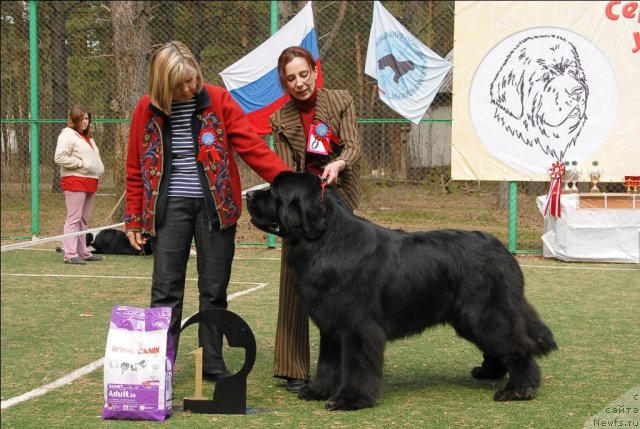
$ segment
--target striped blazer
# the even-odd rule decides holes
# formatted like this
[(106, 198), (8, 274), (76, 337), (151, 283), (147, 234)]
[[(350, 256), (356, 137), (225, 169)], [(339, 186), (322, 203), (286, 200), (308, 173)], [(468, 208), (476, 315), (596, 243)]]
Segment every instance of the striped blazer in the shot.
[[(340, 153), (332, 152), (328, 155), (328, 162), (339, 160), (345, 161), (345, 168), (340, 173), (336, 184), (337, 190), (343, 200), (352, 212), (359, 204), (361, 180), (359, 163), (362, 157), (362, 153), (356, 119), (355, 107), (351, 95), (345, 90), (318, 89), (314, 121), (319, 119), (329, 125), (333, 133), (340, 137), (343, 146)], [(294, 101), (290, 100), (270, 117), (276, 152), (289, 166), (297, 171), (302, 171), (305, 165), (306, 141), (299, 113)]]

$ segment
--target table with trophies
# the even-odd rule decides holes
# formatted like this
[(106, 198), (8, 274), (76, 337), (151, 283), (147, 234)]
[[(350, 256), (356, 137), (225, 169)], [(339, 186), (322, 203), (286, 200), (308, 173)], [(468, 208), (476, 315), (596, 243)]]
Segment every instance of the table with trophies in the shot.
[[(601, 192), (598, 185), (603, 172), (594, 160), (592, 169), (586, 173), (590, 184), (580, 183), (582, 172), (577, 169), (577, 162), (565, 162), (566, 170), (563, 179), (564, 186), (560, 200), (561, 217), (545, 216), (543, 234), (543, 257), (552, 257), (566, 261), (640, 263), (640, 196), (638, 192), (640, 185), (640, 176), (625, 176), (623, 182), (627, 192), (617, 193)], [(543, 215), (547, 195), (536, 198), (538, 207)]]

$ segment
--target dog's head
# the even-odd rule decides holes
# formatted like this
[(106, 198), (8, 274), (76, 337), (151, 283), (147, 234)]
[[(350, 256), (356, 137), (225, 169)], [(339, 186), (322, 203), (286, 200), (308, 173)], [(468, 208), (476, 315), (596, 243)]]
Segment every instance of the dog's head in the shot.
[(327, 225), (327, 221), (325, 216), (326, 208), (323, 202), (321, 181), (319, 177), (310, 173), (281, 172), (274, 180), (270, 187), (266, 189), (248, 192), (246, 196), (248, 209), (253, 225), (265, 232), (277, 235), (285, 239), (300, 240), (298, 239), (315, 240), (321, 236)]
[(568, 148), (574, 144), (586, 120), (586, 105), (589, 92), (585, 76), (575, 47), (564, 38), (554, 35), (546, 35), (527, 38), (519, 42), (507, 57), (491, 85), (491, 102), (496, 106), (495, 117), (506, 130), (530, 146), (538, 144), (545, 154), (549, 154), (555, 159), (562, 159)]

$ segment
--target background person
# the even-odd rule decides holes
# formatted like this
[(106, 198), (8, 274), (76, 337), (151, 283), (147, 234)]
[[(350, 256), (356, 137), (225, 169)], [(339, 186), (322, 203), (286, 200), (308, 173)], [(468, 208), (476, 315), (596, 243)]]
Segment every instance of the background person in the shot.
[[(172, 307), (170, 332), (177, 357), (187, 264), (193, 239), (196, 247), (200, 311), (212, 308), (227, 309), (227, 292), (235, 246), (236, 225), (242, 209), (241, 185), (238, 168), (233, 156), (233, 150), (258, 174), (269, 183), (279, 172), (290, 169), (254, 132), (239, 106), (225, 89), (204, 83), (200, 66), (189, 49), (182, 42), (165, 43), (152, 57), (149, 78), (149, 94), (142, 97), (133, 112), (126, 166), (126, 233), (132, 246), (139, 250), (150, 236), (154, 262), (151, 292), (151, 307)], [(222, 333), (215, 327), (202, 323), (199, 327), (199, 341), (204, 350), (203, 377), (212, 381), (228, 374), (222, 354)]]
[[(98, 185), (98, 180), (105, 170), (97, 145), (91, 135), (90, 127), (91, 121), (91, 115), (82, 105), (74, 105), (69, 112), (68, 126), (62, 130), (58, 138), (54, 159), (56, 164), (60, 166), (61, 179), (60, 184), (65, 196), (65, 201), (67, 213), (64, 225), (63, 234), (68, 234), (87, 230)], [(86, 244), (86, 234), (82, 234), (61, 240), (64, 253), (64, 262), (68, 264), (83, 265), (88, 261), (98, 261), (104, 258), (99, 255), (93, 255)]]
[[(360, 171), (358, 163), (362, 157), (353, 100), (348, 91), (316, 88), (316, 65), (310, 52), (300, 47), (290, 47), (283, 51), (278, 60), (278, 70), (281, 86), (292, 98), (271, 116), (271, 122), (276, 151), (295, 171), (311, 171), (326, 179), (326, 183), (338, 192), (329, 192), (352, 212), (358, 206), (360, 191)], [(282, 249), (279, 306), (273, 369), (275, 377), (287, 379), (286, 388), (295, 393), (309, 380), (310, 364), (309, 337), (309, 318), (293, 287), (292, 278), (285, 262), (287, 251), (286, 244)]]

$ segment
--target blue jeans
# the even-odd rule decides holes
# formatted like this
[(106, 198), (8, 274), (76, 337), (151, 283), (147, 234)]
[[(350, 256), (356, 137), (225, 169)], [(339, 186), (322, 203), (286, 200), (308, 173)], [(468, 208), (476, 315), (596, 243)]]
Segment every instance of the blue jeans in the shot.
[[(151, 296), (151, 307), (172, 307), (172, 312), (170, 328), (176, 358), (179, 341), (187, 265), (189, 258), (192, 240), (195, 240), (197, 256), (198, 287), (199, 293), (199, 311), (214, 308), (227, 309), (227, 290), (235, 248), (236, 225), (221, 231), (218, 223), (212, 226), (207, 215), (204, 200), (197, 198), (169, 197), (167, 201), (164, 220), (156, 227), (156, 236), (151, 238), (154, 262)], [(222, 334), (218, 328), (212, 325), (200, 323), (198, 329), (200, 347), (203, 347), (203, 371), (210, 373), (220, 373), (226, 369), (222, 355)]]

